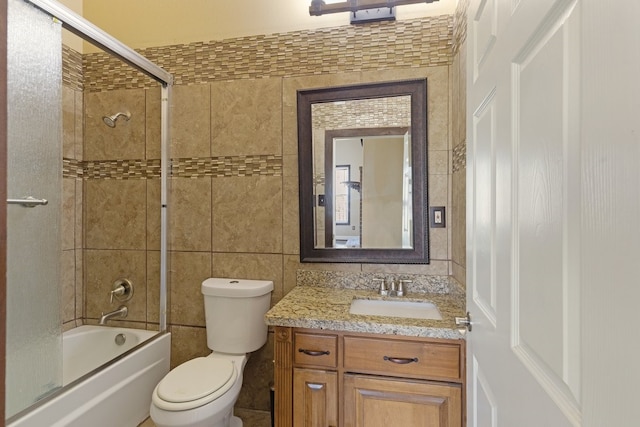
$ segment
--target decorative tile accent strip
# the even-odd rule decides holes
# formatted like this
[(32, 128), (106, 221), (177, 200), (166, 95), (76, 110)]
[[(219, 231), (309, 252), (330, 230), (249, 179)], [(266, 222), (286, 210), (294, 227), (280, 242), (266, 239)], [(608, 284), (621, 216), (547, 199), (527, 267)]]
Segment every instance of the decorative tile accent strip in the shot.
[(172, 176), (177, 177), (187, 177), (191, 178), (204, 177), (221, 177), (262, 175), (267, 176), (282, 176), (282, 156), (278, 155), (248, 155), (246, 156), (231, 156), (208, 158), (190, 158), (174, 159), (172, 166)]
[(453, 17), (453, 44), (452, 55), (454, 56), (459, 50), (462, 44), (465, 42), (467, 34), (467, 13), (470, 1), (471, 0), (460, 0), (456, 9), (455, 13)]
[(62, 45), (62, 75), (63, 85), (72, 89), (79, 91), (83, 91), (83, 74), (82, 65), (83, 59), (81, 54), (73, 49), (65, 45)]
[(313, 121), (314, 129), (334, 129), (380, 127), (409, 127), (411, 123), (411, 103), (410, 96), (398, 96), (394, 97), (347, 101), (342, 103), (318, 103), (312, 105)]
[[(452, 60), (452, 45), (453, 15), (445, 15), (437, 17), (349, 26), (245, 37), (216, 41), (194, 43), (142, 49), (140, 53), (173, 74), (177, 85), (183, 85), (207, 83), (211, 81), (342, 73), (342, 72), (449, 65)], [(105, 53), (93, 53), (82, 56), (87, 90), (91, 92), (119, 89), (156, 87), (157, 83), (126, 64)]]
[(464, 141), (453, 148), (453, 168), (453, 173), (466, 170), (466, 141)]
[[(344, 289), (366, 290), (364, 289), (375, 290), (379, 285), (372, 280), (384, 276), (379, 273), (369, 273), (363, 272), (357, 273), (336, 271), (314, 270), (297, 270), (296, 276), (297, 286), (304, 286), (328, 287)], [(387, 280), (395, 279), (412, 280), (409, 292), (418, 293), (449, 293), (452, 289), (449, 276), (437, 276), (410, 274), (383, 274)]]
[(118, 179), (122, 180), (131, 179), (148, 179), (160, 177), (160, 159), (145, 160), (136, 159), (134, 160), (117, 160), (95, 161), (88, 161), (82, 162), (83, 166), (85, 179)]
[(63, 158), (63, 178), (83, 178), (83, 167), (82, 162), (78, 161), (79, 160), (73, 159)]
[[(172, 160), (171, 176), (176, 177), (196, 178), (205, 177), (229, 177), (262, 175), (267, 176), (282, 176), (282, 156), (272, 155), (256, 155), (254, 156), (236, 156), (205, 158), (181, 158)], [(63, 159), (63, 177), (81, 177), (87, 179), (145, 179), (160, 178), (160, 159), (144, 160), (140, 159), (130, 160), (113, 160), (80, 162), (72, 159)]]
[(159, 83), (125, 63), (109, 54), (105, 53), (83, 54), (83, 69), (86, 81), (85, 88), (87, 92), (94, 92), (121, 89), (146, 88), (158, 87)]

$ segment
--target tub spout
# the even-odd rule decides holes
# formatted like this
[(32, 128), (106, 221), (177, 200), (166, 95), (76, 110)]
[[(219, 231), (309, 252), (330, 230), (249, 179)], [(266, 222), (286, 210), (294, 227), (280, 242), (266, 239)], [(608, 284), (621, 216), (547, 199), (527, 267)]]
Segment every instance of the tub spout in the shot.
[(128, 313), (128, 309), (125, 305), (121, 305), (118, 309), (111, 312), (106, 313), (102, 313), (99, 323), (101, 325), (105, 325), (107, 321), (113, 318), (126, 318)]

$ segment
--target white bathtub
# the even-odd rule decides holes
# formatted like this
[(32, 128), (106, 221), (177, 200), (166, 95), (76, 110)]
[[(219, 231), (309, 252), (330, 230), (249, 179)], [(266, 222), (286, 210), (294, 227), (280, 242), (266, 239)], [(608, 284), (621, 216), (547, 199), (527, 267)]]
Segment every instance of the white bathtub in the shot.
[[(155, 336), (158, 332), (142, 330), (85, 325), (63, 333), (63, 379), (64, 389), (39, 403), (34, 409), (19, 418), (10, 420), (8, 427), (135, 427), (148, 417), (153, 388), (169, 370), (170, 356), (170, 333), (162, 334), (145, 344), (141, 343)], [(116, 344), (116, 338), (119, 334), (126, 339), (122, 345)], [(115, 359), (102, 368), (92, 373), (97, 368), (112, 359)], [(138, 345), (133, 351), (126, 353)]]

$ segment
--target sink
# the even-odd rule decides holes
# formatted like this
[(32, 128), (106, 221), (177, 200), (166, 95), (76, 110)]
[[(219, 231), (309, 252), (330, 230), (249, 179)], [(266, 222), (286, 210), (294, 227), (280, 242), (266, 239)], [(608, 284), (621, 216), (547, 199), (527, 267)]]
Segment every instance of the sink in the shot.
[(350, 310), (350, 314), (392, 317), (441, 320), (442, 316), (437, 308), (433, 303), (425, 302), (408, 301), (386, 300), (376, 300), (354, 299), (351, 304)]

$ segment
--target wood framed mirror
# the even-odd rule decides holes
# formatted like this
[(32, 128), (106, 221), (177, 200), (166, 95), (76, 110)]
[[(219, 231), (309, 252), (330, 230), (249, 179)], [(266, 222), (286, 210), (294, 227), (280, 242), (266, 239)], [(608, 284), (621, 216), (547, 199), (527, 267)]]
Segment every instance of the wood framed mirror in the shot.
[(300, 212), (300, 262), (400, 263), (428, 263), (427, 130), (427, 90), (426, 79), (421, 79), (297, 91)]

